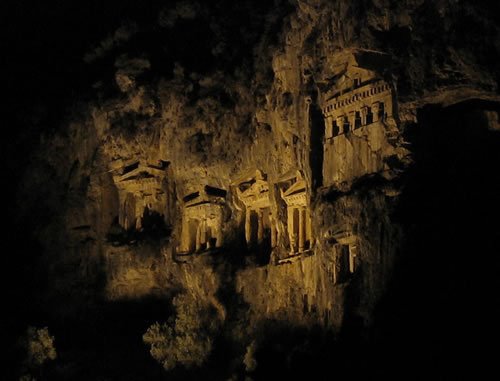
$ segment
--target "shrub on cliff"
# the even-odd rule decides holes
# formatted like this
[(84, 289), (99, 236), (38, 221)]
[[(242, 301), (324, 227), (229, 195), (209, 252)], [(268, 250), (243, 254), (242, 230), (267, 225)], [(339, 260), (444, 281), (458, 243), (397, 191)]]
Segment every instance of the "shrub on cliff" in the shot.
[(165, 323), (156, 323), (149, 327), (143, 337), (143, 341), (150, 346), (150, 353), (154, 359), (160, 363), (166, 370), (170, 370), (180, 365), (188, 369), (194, 367), (202, 365), (209, 355), (212, 349), (212, 337), (218, 326), (214, 311), (205, 305), (201, 304), (200, 299), (188, 294), (182, 294), (174, 298), (173, 304), (176, 308), (176, 315), (175, 319), (171, 319)]
[(22, 375), (20, 379), (23, 380), (29, 380), (37, 378), (36, 375), (40, 375), (44, 364), (48, 361), (56, 359), (57, 355), (54, 343), (54, 337), (50, 335), (47, 327), (41, 328), (37, 328), (29, 326), (26, 332), (20, 339), (19, 343), (24, 356)]

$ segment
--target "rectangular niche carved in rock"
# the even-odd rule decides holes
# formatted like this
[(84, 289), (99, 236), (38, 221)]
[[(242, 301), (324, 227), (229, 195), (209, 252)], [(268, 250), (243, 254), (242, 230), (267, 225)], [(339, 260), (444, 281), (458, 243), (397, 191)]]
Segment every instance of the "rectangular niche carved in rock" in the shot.
[(339, 245), (337, 249), (338, 272), (337, 279), (337, 283), (342, 283), (347, 281), (355, 271), (356, 249), (355, 245)]
[(353, 232), (353, 228), (346, 226), (337, 226), (333, 232), (329, 231), (327, 235), (328, 239), (333, 245), (333, 255), (331, 263), (326, 269), (326, 275), (331, 282), (338, 284), (348, 282), (356, 272), (360, 264), (360, 259), (358, 253), (358, 237)]

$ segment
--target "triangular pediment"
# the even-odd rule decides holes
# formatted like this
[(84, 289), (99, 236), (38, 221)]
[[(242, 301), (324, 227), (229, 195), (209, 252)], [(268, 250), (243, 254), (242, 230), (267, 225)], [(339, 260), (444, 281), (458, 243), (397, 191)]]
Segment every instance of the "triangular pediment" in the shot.
[(266, 180), (266, 176), (263, 172), (258, 169), (252, 168), (254, 169), (249, 169), (245, 171), (237, 178), (232, 181), (231, 184), (235, 186), (239, 186), (240, 185), (248, 182), (252, 182), (256, 180)]
[(152, 178), (161, 178), (165, 176), (167, 167), (168, 167), (169, 163), (161, 160), (154, 163), (150, 163), (140, 160), (124, 162), (120, 160), (121, 166), (119, 167), (115, 166), (114, 172), (115, 172), (114, 178), (115, 182), (120, 182), (132, 180), (136, 180)]
[(296, 193), (305, 192), (307, 188), (307, 185), (302, 173), (300, 170), (295, 169), (289, 171), (280, 177), (281, 189), (281, 193), (283, 197), (286, 197)]
[(165, 171), (161, 169), (145, 166), (139, 165), (139, 167), (131, 171), (124, 174), (119, 177), (118, 181), (125, 181), (135, 179), (153, 177), (160, 177), (165, 175)]
[(259, 207), (263, 208), (269, 206), (269, 185), (264, 174), (259, 170), (252, 170), (254, 171), (249, 171), (245, 174), (241, 176), (234, 182), (236, 193), (240, 201), (247, 207)]
[(264, 193), (269, 191), (269, 186), (267, 181), (261, 180), (257, 180), (251, 184), (247, 189), (243, 190), (240, 194), (244, 197), (247, 195), (257, 194)]
[(219, 188), (206, 185), (195, 191), (190, 193), (183, 197), (185, 207), (188, 207), (205, 203), (212, 203), (219, 204), (224, 202), (227, 191)]
[(287, 190), (283, 192), (283, 196), (285, 197), (298, 193), (305, 192), (306, 190), (306, 182), (302, 179), (298, 179), (295, 183), (290, 186)]

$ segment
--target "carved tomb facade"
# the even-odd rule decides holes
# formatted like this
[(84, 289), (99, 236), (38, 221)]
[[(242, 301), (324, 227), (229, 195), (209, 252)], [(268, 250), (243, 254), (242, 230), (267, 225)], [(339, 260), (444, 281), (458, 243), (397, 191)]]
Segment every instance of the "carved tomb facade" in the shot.
[(126, 230), (133, 228), (140, 230), (143, 225), (143, 221), (146, 216), (151, 213), (157, 213), (161, 216), (165, 215), (167, 200), (164, 184), (168, 162), (163, 161), (153, 164), (141, 161), (135, 161), (123, 166), (116, 170), (113, 178), (114, 182), (118, 189), (119, 201), (119, 224)]
[(288, 187), (284, 189), (280, 189), (282, 199), (285, 201), (287, 208), (287, 228), (290, 246), (290, 255), (295, 255), (309, 251), (312, 249), (314, 241), (312, 230), (312, 224), (306, 182), (300, 171), (297, 171), (297, 175), (291, 180)]
[(271, 207), (269, 185), (264, 174), (257, 169), (254, 174), (240, 179), (235, 183), (236, 195), (245, 207), (245, 237), (247, 245), (250, 248), (265, 246), (272, 247), (276, 247), (277, 235), (275, 221), (271, 211)]
[(183, 200), (182, 224), (181, 241), (179, 251), (182, 254), (189, 254), (222, 247), (223, 243), (222, 225), (226, 191), (219, 188), (209, 186), (205, 186), (196, 191), (188, 194)]
[[(349, 181), (367, 174), (378, 172), (384, 169), (384, 149), (387, 144), (386, 135), (395, 128), (393, 91), (390, 85), (380, 77), (375, 69), (363, 67), (358, 55), (353, 54), (345, 64), (345, 69), (341, 72), (334, 88), (326, 94), (322, 107), (325, 125), (323, 179), (326, 186), (335, 185), (345, 181)], [(363, 52), (364, 62), (370, 62), (370, 55), (376, 56), (373, 60), (379, 62), (383, 54)]]

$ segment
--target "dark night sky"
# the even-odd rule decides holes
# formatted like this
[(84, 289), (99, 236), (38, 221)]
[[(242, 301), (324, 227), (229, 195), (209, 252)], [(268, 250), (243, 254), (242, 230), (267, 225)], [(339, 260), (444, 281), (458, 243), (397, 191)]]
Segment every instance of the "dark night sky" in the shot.
[(46, 101), (62, 101), (81, 84), (84, 68), (83, 57), (90, 48), (119, 26), (131, 20), (145, 22), (155, 16), (160, 3), (168, 4), (168, 1), (134, 1), (105, 1), (91, 0), (83, 2), (73, 1), (20, 1), (8, 0), (2, 3), (1, 23), (6, 30), (2, 34), (2, 56), (6, 67), (3, 72), (11, 100), (16, 110), (20, 108), (25, 109), (40, 100)]
[[(0, 3), (0, 21), (2, 39), (0, 41), (1, 59), (1, 80), (3, 92), (2, 102), (4, 134), (2, 140), (1, 157), (7, 176), (11, 181), (12, 186), (5, 190), (9, 199), (15, 199), (16, 186), (25, 167), (29, 156), (38, 143), (40, 133), (57, 129), (68, 113), (72, 104), (88, 95), (92, 84), (100, 75), (101, 66), (85, 64), (84, 56), (119, 27), (134, 22), (142, 25), (156, 22), (159, 9), (173, 1), (124, 1), (110, 0), (66, 1), (62, 0), (34, 1), (5, 0)], [(13, 202), (7, 206), (9, 215), (15, 216), (15, 207)]]

